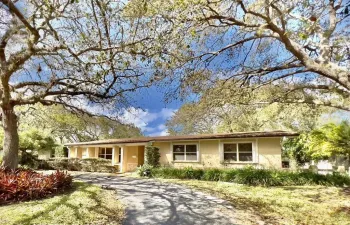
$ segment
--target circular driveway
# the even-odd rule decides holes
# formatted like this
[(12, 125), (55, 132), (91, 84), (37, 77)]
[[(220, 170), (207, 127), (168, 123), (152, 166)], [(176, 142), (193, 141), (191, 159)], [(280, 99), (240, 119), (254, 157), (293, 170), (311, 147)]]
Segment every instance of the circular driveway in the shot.
[(146, 224), (197, 224), (203, 225), (206, 224), (235, 224), (234, 210), (230, 203), (226, 201), (191, 189), (180, 185), (169, 183), (165, 183), (151, 179), (145, 179), (117, 176), (104, 176), (86, 173), (73, 176), (77, 179), (94, 184), (103, 185), (107, 185), (116, 190), (118, 199), (126, 206), (126, 217), (123, 224), (127, 225)]

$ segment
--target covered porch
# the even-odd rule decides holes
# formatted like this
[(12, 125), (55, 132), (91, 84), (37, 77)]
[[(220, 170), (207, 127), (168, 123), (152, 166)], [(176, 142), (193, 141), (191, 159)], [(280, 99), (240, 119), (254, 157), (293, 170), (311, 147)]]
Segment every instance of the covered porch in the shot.
[(100, 145), (78, 146), (70, 146), (68, 153), (68, 158), (77, 158), (81, 159), (94, 158), (101, 158), (106, 159), (111, 161), (111, 165), (117, 167), (117, 170), (121, 173), (126, 172), (130, 172), (135, 171), (137, 167), (144, 164), (144, 155), (146, 143), (142, 143), (136, 144), (132, 144), (118, 145)]

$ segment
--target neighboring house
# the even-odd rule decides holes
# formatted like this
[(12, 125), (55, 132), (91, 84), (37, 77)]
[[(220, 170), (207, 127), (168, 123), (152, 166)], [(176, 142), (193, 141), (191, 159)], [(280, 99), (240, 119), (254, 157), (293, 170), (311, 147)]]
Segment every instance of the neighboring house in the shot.
[(288, 136), (297, 136), (297, 133), (282, 131), (270, 131), (268, 132), (240, 132), (228, 134), (213, 134), (197, 135), (175, 136), (143, 137), (123, 139), (118, 139), (104, 140), (65, 144), (69, 149), (68, 158), (103, 158), (111, 160), (112, 165), (118, 166), (120, 172), (134, 171), (137, 166), (143, 165), (145, 146), (149, 145), (158, 147), (160, 150), (160, 162), (162, 165), (178, 167), (203, 167), (207, 168), (212, 167), (242, 167), (246, 165), (252, 165), (260, 167), (282, 168), (281, 155), (281, 138)]

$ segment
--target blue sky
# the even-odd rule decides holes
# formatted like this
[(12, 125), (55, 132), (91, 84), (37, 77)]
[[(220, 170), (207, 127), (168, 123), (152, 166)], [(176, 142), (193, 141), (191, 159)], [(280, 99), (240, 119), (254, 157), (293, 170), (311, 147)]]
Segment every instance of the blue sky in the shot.
[(146, 136), (163, 136), (167, 135), (167, 130), (165, 126), (165, 123), (173, 114), (177, 110), (181, 107), (182, 103), (181, 101), (175, 99), (168, 103), (164, 101), (164, 95), (166, 91), (160, 87), (155, 86), (151, 86), (150, 88), (140, 90), (133, 96), (134, 104), (127, 110), (123, 110), (123, 118), (125, 122), (134, 124), (141, 129)]

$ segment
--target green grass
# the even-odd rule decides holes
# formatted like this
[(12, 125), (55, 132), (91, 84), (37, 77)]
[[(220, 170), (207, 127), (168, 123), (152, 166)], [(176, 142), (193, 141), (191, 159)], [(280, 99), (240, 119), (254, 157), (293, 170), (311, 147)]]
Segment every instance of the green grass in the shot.
[(175, 179), (169, 180), (162, 179), (162, 181), (182, 184), (198, 190), (218, 196), (231, 202), (234, 206), (233, 215), (237, 215), (239, 221), (243, 224), (256, 224), (259, 220), (269, 224), (313, 224), (317, 225), (326, 224), (333, 224), (346, 225), (350, 224), (350, 189), (346, 188), (317, 186), (295, 186), (273, 187), (249, 186), (232, 183), (194, 180), (179, 180)]
[(1, 206), (0, 209), (0, 224), (54, 224), (121, 224), (124, 214), (124, 210), (122, 205), (116, 198), (115, 191), (104, 190), (97, 186), (79, 182), (74, 182), (72, 191), (68, 193), (60, 195), (47, 199), (19, 203)]

